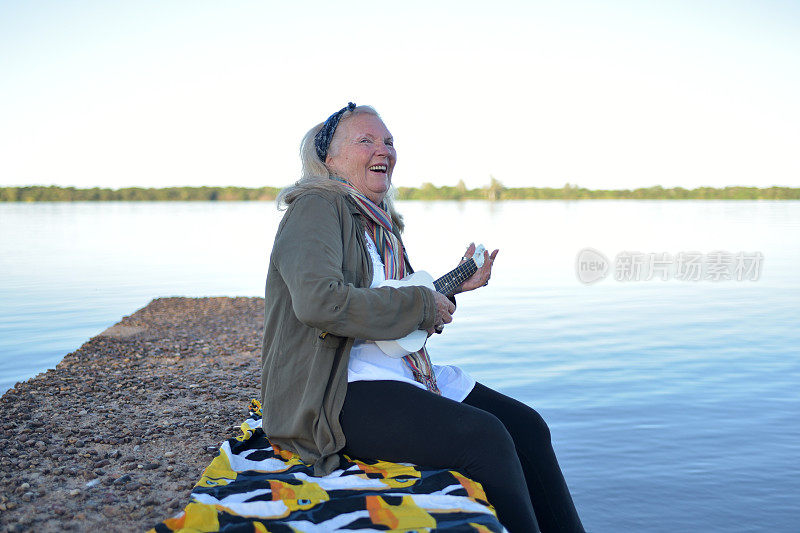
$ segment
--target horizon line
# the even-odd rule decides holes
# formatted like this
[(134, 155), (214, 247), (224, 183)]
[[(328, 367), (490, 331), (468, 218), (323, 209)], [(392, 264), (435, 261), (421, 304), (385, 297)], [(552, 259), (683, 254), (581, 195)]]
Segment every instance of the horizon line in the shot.
[[(621, 188), (587, 188), (574, 183), (567, 182), (560, 186), (540, 186), (534, 185), (512, 186), (505, 186), (498, 180), (495, 185), (491, 182), (482, 186), (470, 188), (463, 184), (463, 189), (468, 191), (483, 190), (494, 187), (498, 187), (504, 190), (525, 189), (566, 189), (594, 191), (628, 191), (659, 188), (667, 190), (674, 189), (694, 190), (699, 189), (722, 189), (737, 188), (768, 189), (777, 188), (800, 189), (800, 186), (774, 184), (767, 186), (734, 184), (721, 186), (701, 185), (690, 187), (677, 185), (668, 187), (657, 184), (653, 185)], [(0, 185), (0, 189), (41, 187), (42, 188), (56, 188), (82, 190), (89, 190), (96, 189), (116, 191), (127, 189), (150, 189), (157, 190), (183, 188), (231, 188), (256, 190), (261, 189), (282, 189), (294, 185), (291, 183), (283, 186), (265, 185), (258, 186), (236, 185), (174, 185), (162, 186), (130, 185), (114, 187), (100, 186), (90, 186), (43, 184), (11, 185)], [(459, 188), (461, 184), (451, 185), (436, 185), (430, 182), (424, 182), (417, 186), (391, 186), (396, 189), (420, 189), (432, 186), (437, 189), (446, 188)]]

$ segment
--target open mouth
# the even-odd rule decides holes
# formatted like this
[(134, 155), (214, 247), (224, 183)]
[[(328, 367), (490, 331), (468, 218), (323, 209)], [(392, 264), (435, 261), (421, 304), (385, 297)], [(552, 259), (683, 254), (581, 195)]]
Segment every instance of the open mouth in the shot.
[(384, 173), (386, 173), (388, 169), (387, 165), (374, 165), (369, 167), (369, 170), (373, 172)]

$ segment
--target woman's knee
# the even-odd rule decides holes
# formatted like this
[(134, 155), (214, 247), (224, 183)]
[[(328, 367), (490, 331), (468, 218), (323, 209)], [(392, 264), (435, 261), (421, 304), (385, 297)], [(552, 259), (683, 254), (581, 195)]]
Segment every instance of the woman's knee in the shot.
[(493, 490), (512, 479), (524, 479), (514, 440), (502, 422), (495, 416), (487, 412), (480, 412), (483, 414), (471, 417), (471, 422), (459, 431), (450, 451), (451, 458), (453, 462), (452, 467), (484, 485), (486, 489)]
[(521, 439), (526, 442), (530, 442), (539, 445), (551, 445), (551, 432), (547, 423), (541, 415), (535, 409), (524, 403), (512, 398), (507, 398), (503, 405), (497, 406), (502, 420), (515, 440), (515, 442)]
[(521, 421), (519, 424), (526, 435), (528, 439), (532, 440), (537, 443), (546, 444), (551, 444), (551, 432), (549, 426), (540, 414), (532, 408), (522, 403), (521, 413), (522, 411)]
[(500, 454), (515, 453), (515, 448), (514, 441), (508, 430), (500, 419), (489, 412), (481, 411), (473, 416), (469, 424), (465, 424), (462, 428), (462, 435), (463, 441), (469, 443), (472, 450), (477, 454)]
[(550, 429), (545, 421), (538, 412), (526, 404), (509, 396), (507, 396), (484, 385), (477, 383), (475, 388), (464, 402), (491, 413), (501, 419), (515, 440), (522, 439), (544, 444), (551, 441)]

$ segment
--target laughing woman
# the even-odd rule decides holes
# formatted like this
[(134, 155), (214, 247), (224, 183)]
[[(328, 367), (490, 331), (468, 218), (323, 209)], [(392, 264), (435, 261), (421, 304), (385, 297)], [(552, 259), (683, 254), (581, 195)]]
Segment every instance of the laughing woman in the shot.
[[(400, 234), (404, 226), (388, 195), (397, 155), (391, 133), (372, 107), (350, 104), (307, 132), (301, 144), (302, 178), (279, 195), (279, 203), (288, 207), (276, 235), (266, 282), (266, 310), (262, 357), (262, 392), (265, 433), (280, 447), (298, 453), (303, 461), (314, 465), (315, 475), (326, 475), (339, 467), (340, 452), (358, 458), (413, 463), (425, 467), (455, 469), (481, 483), (502, 524), (512, 532), (559, 531), (584, 531), (553, 451), (548, 426), (534, 409), (478, 383), (458, 367), (432, 365), (425, 349), (398, 359), (385, 355), (373, 341), (400, 338), (416, 330), (438, 331), (453, 318), (455, 301), (422, 286), (377, 287), (384, 279), (399, 279), (412, 271)], [(487, 284), (498, 250), (484, 256), (484, 265), (456, 291), (471, 291)]]

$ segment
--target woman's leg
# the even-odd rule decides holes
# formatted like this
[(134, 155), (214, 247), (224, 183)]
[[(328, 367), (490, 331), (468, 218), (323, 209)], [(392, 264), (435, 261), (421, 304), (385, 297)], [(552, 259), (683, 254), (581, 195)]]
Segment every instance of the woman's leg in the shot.
[(543, 532), (580, 532), (584, 530), (558, 463), (551, 442), (550, 431), (546, 423), (536, 411), (525, 404), (491, 389), (477, 382), (475, 386), (463, 403), (493, 414), (499, 418), (513, 438), (517, 453), (522, 464), (529, 492), (538, 522)]
[(344, 453), (359, 458), (412, 463), (425, 467), (454, 469), (481, 483), (502, 524), (513, 533), (530, 533), (539, 531), (522, 469), (511, 436), (497, 417), (480, 409), (441, 397), (407, 383), (395, 381), (359, 381), (349, 383), (340, 419), (346, 439)]

